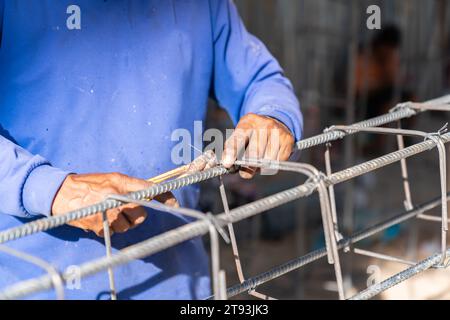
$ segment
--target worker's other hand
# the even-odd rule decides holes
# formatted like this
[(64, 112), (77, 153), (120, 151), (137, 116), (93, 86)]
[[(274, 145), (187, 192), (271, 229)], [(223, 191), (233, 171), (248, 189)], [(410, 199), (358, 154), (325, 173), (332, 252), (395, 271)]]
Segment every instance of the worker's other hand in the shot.
[[(75, 174), (67, 176), (55, 197), (52, 206), (52, 215), (59, 215), (91, 205), (105, 200), (105, 197), (112, 194), (123, 194), (149, 188), (153, 183), (131, 177), (118, 173), (109, 173), (105, 174)], [(125, 232), (143, 223), (147, 215), (146, 210), (142, 207), (131, 203), (107, 211), (107, 216), (111, 232)], [(102, 213), (98, 213), (81, 219), (68, 222), (69, 225), (94, 232), (99, 236), (104, 236)], [(154, 198), (167, 205), (177, 207), (178, 203), (172, 193), (167, 193)]]
[(206, 170), (214, 167), (219, 163), (214, 152), (212, 150), (208, 150), (201, 155), (199, 156), (190, 163), (187, 172), (181, 176), (185, 176), (194, 173)]
[[(227, 168), (231, 167), (238, 158), (256, 158), (260, 159), (284, 161), (288, 159), (292, 151), (294, 143), (294, 138), (291, 132), (284, 124), (273, 118), (249, 113), (240, 119), (235, 130), (225, 143), (224, 151), (222, 157), (222, 163)], [(255, 174), (258, 168), (250, 167), (241, 167), (239, 172), (241, 177), (245, 179), (251, 179)]]

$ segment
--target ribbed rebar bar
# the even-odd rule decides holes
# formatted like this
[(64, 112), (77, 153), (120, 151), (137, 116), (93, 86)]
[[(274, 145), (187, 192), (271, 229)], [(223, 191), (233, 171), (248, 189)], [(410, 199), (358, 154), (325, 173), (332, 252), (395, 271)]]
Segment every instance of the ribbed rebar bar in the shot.
[[(434, 105), (442, 105), (450, 103), (450, 95), (446, 95), (441, 97), (424, 102), (420, 104), (402, 103), (399, 104), (391, 110), (391, 112), (369, 119), (364, 120), (354, 124), (354, 126), (361, 127), (376, 127), (413, 116), (430, 108)], [(295, 147), (299, 150), (303, 150), (329, 142), (341, 139), (346, 136), (354, 133), (337, 132), (330, 131), (298, 141)], [(422, 108), (417, 107), (422, 105)]]
[(4, 245), (0, 245), (0, 252), (2, 252), (34, 265), (42, 269), (47, 273), (50, 278), (51, 285), (53, 286), (55, 291), (57, 300), (64, 300), (64, 285), (63, 280), (60, 274), (56, 268), (52, 265), (46, 261), (40, 258)]
[[(191, 238), (205, 234), (208, 229), (208, 224), (202, 221), (198, 221), (168, 232), (138, 244), (131, 246), (110, 258), (105, 257), (85, 264), (81, 266), (81, 275), (87, 276), (105, 269), (109, 266), (113, 266), (125, 263), (130, 260), (153, 254), (174, 245)], [(308, 182), (300, 186), (287, 190), (230, 211), (229, 215), (223, 214), (219, 215), (222, 225), (225, 221), (233, 223), (249, 217), (258, 213), (301, 197), (307, 196), (316, 190), (317, 184), (312, 182)], [(432, 140), (425, 141), (406, 148), (335, 173), (325, 179), (327, 184), (335, 184), (339, 183), (419, 153), (431, 149), (436, 146), (436, 142)], [(194, 183), (197, 180), (207, 179), (227, 172), (225, 168), (218, 167), (217, 170), (209, 170), (186, 177), (186, 181), (182, 178), (164, 184), (153, 186), (162, 193), (172, 190), (168, 187), (180, 187), (184, 184)], [(143, 199), (153, 197), (152, 188), (138, 192), (134, 192), (128, 196), (132, 198)], [(450, 139), (450, 132), (441, 136), (442, 142), (448, 142)], [(280, 166), (284, 166), (295, 165), (288, 162), (279, 162)], [(81, 213), (90, 208), (85, 208), (68, 214), (74, 214)], [(115, 207), (120, 206), (121, 202), (116, 201)], [(30, 289), (34, 286), (29, 284), (26, 288)], [(107, 200), (106, 203), (113, 200)], [(48, 286), (48, 282), (44, 283)], [(25, 227), (26, 225), (17, 228)]]
[[(437, 253), (408, 268), (377, 284), (373, 285), (350, 298), (350, 300), (365, 300), (369, 299), (406, 280), (432, 267), (437, 265), (441, 262), (443, 255), (442, 253)], [(448, 249), (445, 255), (450, 254), (450, 249)]]
[[(396, 162), (401, 160), (431, 149), (436, 146), (436, 142), (431, 140), (427, 140), (425, 141), (408, 147), (385, 155), (341, 171), (334, 173), (327, 178), (327, 183), (334, 184), (341, 183), (348, 180)], [(450, 133), (446, 133), (441, 136), (442, 141), (446, 143), (450, 141)]]
[[(39, 219), (29, 223), (24, 224), (20, 226), (5, 230), (0, 232), (0, 244), (39, 232), (45, 231), (62, 225), (68, 222), (79, 219), (123, 205), (120, 201), (110, 199), (78, 210), (76, 210), (65, 214)], [(228, 170), (222, 167), (217, 167), (169, 181), (154, 185), (147, 189), (127, 194), (128, 197), (137, 200), (152, 198), (158, 195), (192, 184), (213, 178), (228, 173)]]
[[(306, 265), (326, 256), (327, 252), (325, 247), (314, 251), (271, 269), (256, 276), (249, 278), (244, 282), (233, 286), (227, 289), (227, 294), (229, 298), (255, 288), (260, 285)], [(439, 205), (441, 202), (441, 198), (439, 197), (420, 205), (411, 210), (404, 212), (366, 229), (356, 233), (348, 238), (344, 238), (338, 242), (338, 249), (342, 249), (352, 244), (354, 244), (375, 234), (383, 231), (393, 226), (406, 221), (422, 213), (432, 209)], [(449, 192), (447, 199), (450, 200), (450, 194)]]
[[(404, 107), (396, 111), (356, 123), (354, 126), (363, 127), (375, 127), (390, 123), (398, 120), (410, 117), (416, 114), (416, 111), (408, 107)], [(344, 138), (346, 136), (353, 133), (348, 133), (337, 131), (329, 131), (318, 135), (298, 141), (296, 144), (296, 148), (299, 150), (303, 150), (329, 142)]]
[[(320, 187), (324, 191), (326, 186), (332, 186), (436, 147), (442, 148), (442, 143), (450, 142), (450, 133), (439, 135), (439, 139), (430, 135), (428, 140), (329, 175), (318, 180), (311, 179), (302, 185), (276, 194), (218, 215), (217, 220), (219, 229), (228, 224), (234, 223), (293, 200), (310, 195)], [(190, 223), (124, 249), (112, 255), (97, 259), (80, 265), (80, 276), (85, 277), (132, 260), (148, 256), (195, 237), (206, 234), (212, 227), (210, 221), (202, 220)], [(115, 199), (108, 199), (99, 203), (61, 215), (41, 219), (0, 232), (0, 244), (62, 225), (73, 220), (79, 219), (120, 206), (124, 203)], [(447, 105), (450, 101), (449, 95), (417, 105), (407, 103), (399, 104), (390, 113), (356, 123), (352, 127), (359, 128), (376, 127), (406, 118), (428, 110), (448, 110)], [(322, 248), (281, 265), (226, 290), (229, 297), (248, 290), (252, 291), (259, 285), (327, 255), (327, 248)], [(226, 174), (230, 171), (221, 166), (155, 185), (145, 190), (129, 193), (127, 197), (136, 200), (148, 199), (178, 188)], [(355, 295), (353, 299), (369, 298), (429, 268), (436, 266), (450, 250), (446, 250), (428, 258), (390, 278)], [(335, 251), (357, 242), (389, 227), (419, 215), (442, 202), (442, 197), (396, 216), (384, 222), (336, 242)], [(50, 274), (18, 283), (0, 292), (0, 299), (13, 299), (51, 288), (53, 284)], [(297, 142), (296, 148), (302, 150), (342, 138), (357, 131), (326, 130), (323, 134)], [(297, 164), (282, 162), (277, 164), (280, 169), (295, 171)], [(61, 279), (66, 282), (71, 276), (67, 273), (62, 273)], [(446, 216), (442, 216), (443, 225), (447, 228)], [(324, 224), (333, 221), (330, 213), (329, 221), (324, 220)]]
[[(116, 253), (110, 257), (103, 257), (80, 265), (79, 274), (82, 278), (107, 269), (108, 267), (112, 267), (126, 263), (134, 259), (142, 258), (163, 250), (195, 237), (203, 235), (209, 231), (209, 223), (205, 221), (196, 221), (191, 223), (131, 246)], [(276, 194), (259, 200), (232, 210), (227, 215), (223, 213), (217, 216), (220, 226), (225, 226), (229, 223), (233, 223), (250, 217), (259, 213), (311, 194), (316, 188), (316, 184), (311, 182)], [(29, 280), (18, 283), (4, 290), (0, 295), (0, 299), (16, 299), (43, 290), (49, 289), (51, 284), (47, 275), (42, 277)], [(63, 273), (63, 280), (70, 278), (70, 274)]]

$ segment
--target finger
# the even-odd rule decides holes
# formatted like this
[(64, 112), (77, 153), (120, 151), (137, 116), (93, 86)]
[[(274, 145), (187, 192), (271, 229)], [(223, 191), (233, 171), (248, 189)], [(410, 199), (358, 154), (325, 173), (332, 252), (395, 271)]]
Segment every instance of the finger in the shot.
[(94, 232), (97, 236), (104, 237), (104, 232), (103, 228), (102, 215), (103, 214), (99, 213), (98, 214), (81, 219), (68, 222), (67, 224), (72, 226), (75, 227), (82, 229), (87, 232), (90, 231)]
[(244, 149), (248, 142), (252, 134), (252, 130), (248, 129), (236, 128), (232, 135), (230, 137), (225, 143), (224, 150), (222, 158), (222, 163), (226, 168), (230, 168), (234, 163)]
[(159, 202), (171, 207), (178, 208), (179, 206), (179, 204), (172, 192), (168, 192), (163, 194), (162, 194), (155, 197), (154, 199), (158, 201)]
[[(104, 237), (104, 225), (103, 216), (100, 212), (97, 216), (96, 214), (96, 218), (97, 219), (88, 221), (90, 222), (89, 229), (93, 230), (98, 236), (103, 237)], [(112, 227), (112, 222), (117, 219), (117, 218), (120, 214), (121, 209), (119, 208), (114, 208), (107, 211), (106, 217), (108, 221), (107, 225), (109, 226), (111, 236), (114, 232), (114, 231)]]
[(193, 160), (189, 165), (189, 167), (186, 173), (193, 173), (198, 172), (204, 170), (208, 162), (208, 158), (204, 155), (206, 154), (202, 154), (202, 155)]
[(211, 150), (210, 150), (206, 152), (205, 155), (208, 159), (208, 161), (206, 165), (205, 169), (209, 169), (214, 167), (218, 165), (218, 160), (216, 154)]
[(239, 175), (244, 179), (250, 179), (256, 174), (257, 170), (257, 168), (253, 167), (240, 167), (239, 171)]
[[(94, 216), (79, 220), (81, 221), (84, 220), (85, 222), (86, 229), (89, 230), (93, 231), (96, 235), (100, 237), (104, 237), (105, 230), (104, 229), (104, 224), (103, 217), (102, 213), (99, 213)], [(111, 221), (116, 218), (118, 213), (111, 211), (117, 211), (117, 212), (121, 211), (117, 208), (115, 208), (108, 211), (107, 212), (107, 217), (108, 221), (107, 225), (109, 229), (110, 236), (111, 236), (115, 233), (114, 232), (111, 227)], [(88, 218), (92, 218), (93, 219), (88, 219)]]
[(266, 130), (260, 129), (262, 130), (253, 130), (253, 132), (251, 136), (247, 147), (245, 153), (245, 158), (250, 159), (258, 159), (263, 157), (266, 147), (267, 143), (268, 135)]
[[(103, 227), (100, 229), (92, 229), (93, 232), (98, 236), (103, 238), (105, 237), (104, 233), (104, 229)], [(110, 226), (110, 235), (111, 237), (114, 233), (114, 232)]]
[[(123, 175), (119, 179), (120, 186), (118, 186), (121, 193), (125, 193), (132, 192), (148, 188), (153, 185), (153, 183), (143, 180)], [(156, 200), (169, 206), (175, 207), (179, 207), (177, 200), (171, 192), (168, 192), (161, 195), (155, 197)]]
[(111, 223), (111, 227), (114, 232), (121, 233), (125, 232), (129, 230), (131, 226), (128, 220), (124, 215), (125, 214), (120, 213), (115, 220)]
[[(266, 130), (254, 130), (252, 135), (247, 146), (245, 154), (245, 158), (250, 159), (258, 159), (263, 157), (267, 143), (267, 134)], [(257, 168), (254, 167), (242, 166), (239, 173), (243, 179), (250, 179), (256, 174)]]
[(218, 165), (218, 161), (216, 157), (214, 156), (213, 158), (209, 159), (209, 160), (205, 167), (205, 170), (208, 169), (215, 167)]
[(294, 146), (294, 137), (289, 133), (281, 133), (279, 139), (274, 142), (278, 141), (278, 143), (280, 146), (277, 157), (279, 161), (284, 161), (288, 160), (292, 153)]
[[(104, 224), (103, 217), (101, 213), (100, 213), (95, 216), (96, 219), (90, 220), (86, 220), (88, 223), (88, 229), (89, 229), (95, 232), (98, 236), (103, 237), (104, 237)], [(121, 232), (114, 229), (113, 224), (121, 215), (121, 214), (122, 207), (115, 208), (108, 210), (106, 216), (108, 221), (108, 225), (110, 230), (110, 235), (111, 235), (115, 232)]]
[(280, 161), (284, 161), (288, 160), (292, 152), (293, 148), (294, 147), (290, 144), (287, 144), (281, 149), (278, 155), (278, 160)]
[(128, 221), (130, 225), (130, 229), (135, 227), (143, 223), (147, 217), (147, 211), (142, 207), (124, 207), (122, 211), (123, 214)]
[(280, 143), (279, 132), (275, 131), (271, 133), (266, 146), (264, 157), (264, 159), (269, 160), (278, 160), (278, 154), (280, 150)]

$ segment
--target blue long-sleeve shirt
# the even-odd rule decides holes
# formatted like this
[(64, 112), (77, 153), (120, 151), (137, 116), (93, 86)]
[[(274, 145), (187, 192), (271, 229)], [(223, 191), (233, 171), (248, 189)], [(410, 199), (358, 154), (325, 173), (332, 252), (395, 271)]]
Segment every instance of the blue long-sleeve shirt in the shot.
[[(174, 129), (185, 128), (192, 132), (195, 120), (204, 120), (208, 97), (213, 97), (226, 109), (235, 123), (245, 114), (250, 112), (274, 117), (288, 126), (298, 140), (301, 136), (302, 118), (291, 84), (283, 75), (279, 65), (261, 42), (246, 31), (231, 0), (149, 0), (145, 1), (105, 0), (0, 0), (0, 229), (4, 230), (49, 215), (53, 198), (68, 173), (119, 172), (141, 178), (147, 178), (172, 169), (171, 151), (176, 142), (170, 138)], [(137, 260), (114, 269), (119, 299), (144, 299), (205, 298), (210, 292), (208, 259), (200, 239), (194, 239), (144, 259)], [(87, 299), (108, 298), (108, 275), (104, 272), (77, 282), (75, 265), (103, 256), (105, 252), (102, 238), (68, 225), (11, 242), (7, 245), (40, 257), (56, 266), (60, 270), (73, 270), (75, 279), (65, 289), (68, 298)], [(113, 235), (112, 244), (115, 251), (184, 224), (188, 221), (180, 216), (150, 211), (144, 224), (126, 233)], [(44, 274), (38, 267), (0, 253), (0, 289), (16, 282)], [(192, 185), (174, 193), (183, 206), (195, 207), (199, 190)], [(33, 296), (37, 298), (54, 298), (54, 293), (50, 291)], [(79, 6), (79, 14), (74, 9), (70, 5)]]

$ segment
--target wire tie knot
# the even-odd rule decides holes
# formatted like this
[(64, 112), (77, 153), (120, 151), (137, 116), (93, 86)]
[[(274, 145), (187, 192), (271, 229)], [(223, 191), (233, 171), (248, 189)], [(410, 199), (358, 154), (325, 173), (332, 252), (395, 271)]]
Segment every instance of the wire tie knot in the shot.
[(312, 183), (316, 186), (321, 182), (326, 180), (327, 176), (322, 172), (318, 172), (316, 175), (312, 176), (311, 176), (307, 179), (305, 183), (308, 184), (308, 183)]
[(427, 133), (424, 138), (424, 141), (431, 140), (435, 142), (437, 142), (437, 140), (440, 140), (442, 135), (448, 131), (448, 122), (436, 132)]
[(409, 108), (412, 103), (413, 102), (410, 101), (406, 102), (400, 103), (395, 106), (389, 110), (389, 113), (393, 113), (404, 109)]

